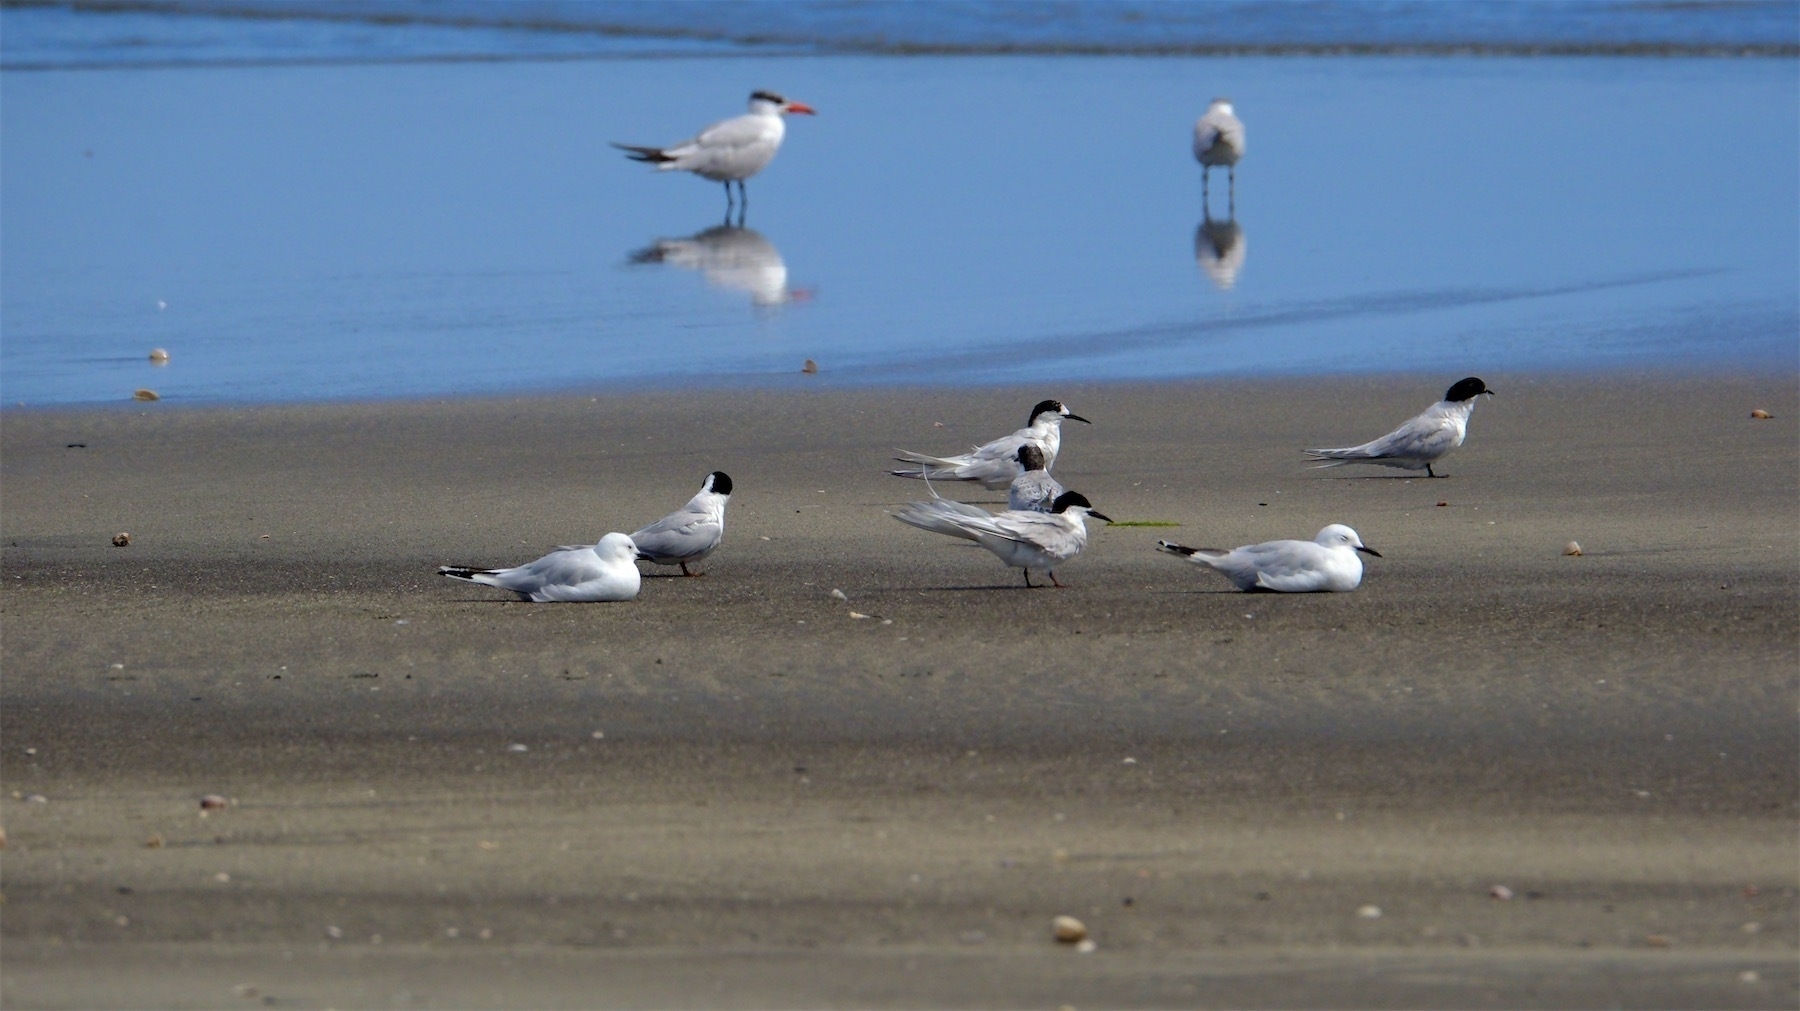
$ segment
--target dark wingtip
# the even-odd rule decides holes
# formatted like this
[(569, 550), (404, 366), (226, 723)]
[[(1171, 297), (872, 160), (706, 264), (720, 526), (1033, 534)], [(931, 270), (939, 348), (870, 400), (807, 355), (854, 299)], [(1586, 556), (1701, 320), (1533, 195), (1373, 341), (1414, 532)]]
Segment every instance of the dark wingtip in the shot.
[(1164, 540), (1159, 540), (1158, 545), (1160, 549), (1166, 552), (1183, 556), (1190, 556), (1198, 552), (1200, 549), (1189, 547)]

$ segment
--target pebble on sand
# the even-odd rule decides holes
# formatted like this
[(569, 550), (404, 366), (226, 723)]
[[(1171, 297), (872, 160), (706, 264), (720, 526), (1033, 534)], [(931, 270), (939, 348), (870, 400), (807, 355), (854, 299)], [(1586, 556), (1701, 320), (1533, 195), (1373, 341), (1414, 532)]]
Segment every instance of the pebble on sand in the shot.
[(1566, 556), (1577, 557), (1583, 555), (1583, 549), (1577, 541), (1572, 540), (1564, 546), (1562, 554)]
[(801, 371), (805, 374), (817, 374), (819, 371), (819, 366), (815, 361), (809, 358), (804, 361)]
[(146, 388), (141, 388), (134, 391), (133, 395), (133, 399), (137, 401), (156, 401), (160, 400), (160, 396), (154, 391)]
[(120, 532), (111, 537), (111, 543), (116, 547), (124, 547), (129, 545), (131, 541), (131, 535), (127, 532)]
[(1382, 909), (1378, 906), (1371, 904), (1359, 907), (1356, 914), (1359, 918), (1372, 920), (1381, 918), (1383, 914)]
[(216, 794), (208, 794), (200, 798), (199, 803), (202, 810), (210, 810), (223, 809), (229, 805), (229, 801), (226, 797)]
[(1760, 409), (1755, 409), (1750, 412), (1750, 418), (1757, 420), (1768, 420), (1774, 417), (1768, 410)]
[(164, 837), (159, 834), (153, 833), (145, 839), (144, 844), (145, 848), (154, 849), (161, 849), (165, 844)]
[(166, 349), (160, 348), (155, 348), (149, 354), (149, 360), (158, 364), (166, 364), (170, 359), (169, 353)]
[(1513, 891), (1508, 887), (1502, 884), (1496, 884), (1490, 887), (1488, 894), (1493, 899), (1501, 901), (1506, 901), (1511, 900), (1514, 896)]
[(1057, 915), (1053, 920), (1051, 925), (1053, 936), (1058, 942), (1069, 944), (1075, 944), (1087, 939), (1087, 929), (1081, 921), (1071, 916), (1065, 915)]

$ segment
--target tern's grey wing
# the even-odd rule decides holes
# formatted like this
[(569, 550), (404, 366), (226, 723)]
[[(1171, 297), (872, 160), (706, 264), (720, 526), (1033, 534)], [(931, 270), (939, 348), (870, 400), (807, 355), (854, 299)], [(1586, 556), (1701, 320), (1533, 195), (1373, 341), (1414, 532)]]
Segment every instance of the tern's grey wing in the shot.
[(1367, 445), (1370, 457), (1433, 460), (1455, 447), (1458, 427), (1452, 419), (1433, 412), (1427, 412), (1410, 420), (1391, 433)]
[(1010, 484), (1008, 491), (1009, 510), (1046, 512), (1050, 511), (1056, 498), (1066, 489), (1046, 471), (1038, 470), (1023, 473)]
[(722, 523), (710, 514), (684, 508), (633, 533), (631, 537), (641, 554), (656, 560), (690, 558), (707, 552), (716, 546), (722, 534)]
[(1013, 541), (1034, 546), (1053, 558), (1061, 560), (1079, 553), (1086, 544), (1086, 530), (1084, 524), (1071, 524), (1064, 517), (1051, 513), (1010, 511), (994, 517), (992, 525), (999, 534)]

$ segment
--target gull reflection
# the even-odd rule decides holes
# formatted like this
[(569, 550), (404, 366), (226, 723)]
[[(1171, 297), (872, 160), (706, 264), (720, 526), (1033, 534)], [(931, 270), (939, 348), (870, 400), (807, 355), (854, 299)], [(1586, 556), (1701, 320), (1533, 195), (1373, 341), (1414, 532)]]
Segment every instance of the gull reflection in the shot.
[(1208, 213), (1196, 230), (1194, 238), (1195, 260), (1220, 290), (1229, 290), (1234, 286), (1245, 259), (1247, 251), (1247, 241), (1242, 229), (1233, 216), (1224, 220), (1212, 219)]
[(759, 307), (773, 307), (809, 297), (810, 291), (788, 289), (788, 271), (778, 250), (765, 236), (755, 230), (729, 223), (711, 227), (685, 238), (661, 239), (630, 256), (633, 264), (666, 263), (687, 269), (700, 271), (712, 286), (749, 294), (753, 305)]

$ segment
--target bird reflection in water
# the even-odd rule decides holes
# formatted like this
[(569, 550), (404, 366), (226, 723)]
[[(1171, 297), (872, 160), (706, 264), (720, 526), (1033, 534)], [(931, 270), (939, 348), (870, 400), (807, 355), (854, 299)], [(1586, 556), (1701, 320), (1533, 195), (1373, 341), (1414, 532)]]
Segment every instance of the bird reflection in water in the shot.
[(788, 270), (777, 248), (758, 231), (729, 223), (711, 227), (685, 238), (661, 239), (631, 255), (632, 264), (668, 263), (686, 269), (700, 271), (711, 286), (749, 294), (752, 304), (759, 308), (771, 308), (812, 297), (809, 290), (788, 288)]
[(1247, 251), (1247, 240), (1241, 227), (1233, 216), (1224, 220), (1212, 219), (1208, 213), (1194, 232), (1194, 249), (1196, 262), (1220, 290), (1229, 290), (1234, 286), (1245, 259)]

